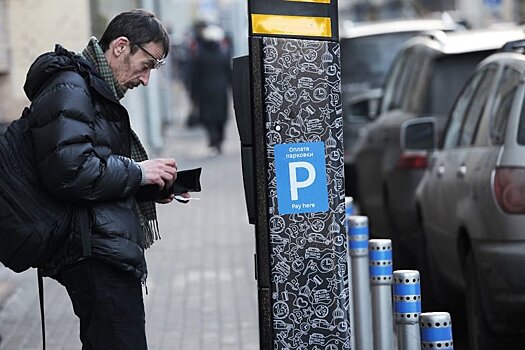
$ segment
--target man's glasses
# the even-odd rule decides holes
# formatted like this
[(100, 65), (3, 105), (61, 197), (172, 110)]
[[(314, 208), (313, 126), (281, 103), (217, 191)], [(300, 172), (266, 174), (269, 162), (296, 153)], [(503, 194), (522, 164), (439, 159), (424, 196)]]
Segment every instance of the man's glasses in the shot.
[(140, 45), (138, 44), (134, 44), (137, 46), (152, 58), (155, 62), (153, 66), (153, 69), (158, 69), (164, 65), (166, 63), (164, 59), (158, 59), (143, 47)]

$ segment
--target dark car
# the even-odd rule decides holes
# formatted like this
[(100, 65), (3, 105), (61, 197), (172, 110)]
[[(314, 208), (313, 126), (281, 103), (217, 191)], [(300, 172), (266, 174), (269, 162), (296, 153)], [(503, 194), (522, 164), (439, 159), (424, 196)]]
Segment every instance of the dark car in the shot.
[[(423, 228), (428, 276), (423, 276), (434, 288), (434, 294), (444, 302), (457, 299), (466, 301), (471, 350), (492, 349), (521, 349), (525, 340), (525, 329), (522, 324), (525, 314), (525, 170), (525, 56), (521, 53), (496, 53), (483, 61), (464, 87), (451, 112), (441, 147), (432, 153), (430, 164), (417, 190), (417, 201)], [(434, 119), (427, 122), (415, 122), (405, 126), (407, 148), (418, 151), (418, 135), (432, 134)], [(523, 50), (525, 42), (509, 44)]]
[(400, 148), (400, 133), (401, 125), (408, 120), (431, 116), (435, 118), (439, 135), (443, 129), (449, 112), (462, 87), (479, 62), (502, 47), (508, 41), (524, 38), (524, 32), (520, 27), (512, 29), (500, 29), (454, 32), (447, 33), (441, 31), (420, 35), (409, 40), (400, 51), (392, 66), (385, 84), (380, 116), (366, 127), (366, 131), (356, 144), (356, 170), (360, 209), (370, 218), (371, 233), (373, 237), (392, 238), (394, 248), (394, 261), (398, 267), (413, 268), (417, 261), (418, 234), (419, 228), (416, 216), (415, 191), (427, 166), (427, 153), (402, 152)]
[(340, 33), (342, 76), (342, 90), (344, 121), (344, 149), (346, 194), (357, 199), (358, 195), (356, 191), (353, 148), (361, 129), (376, 116), (379, 108), (379, 103), (382, 93), (382, 85), (393, 60), (401, 47), (407, 40), (416, 34), (427, 31), (436, 30), (453, 30), (457, 28), (455, 22), (430, 19), (415, 19), (411, 20), (402, 20), (351, 24), (343, 22)]

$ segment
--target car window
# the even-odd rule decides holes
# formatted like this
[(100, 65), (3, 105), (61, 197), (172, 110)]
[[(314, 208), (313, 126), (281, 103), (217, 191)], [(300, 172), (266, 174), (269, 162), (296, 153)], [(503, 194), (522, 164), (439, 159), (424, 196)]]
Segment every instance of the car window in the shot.
[(472, 73), (477, 65), (487, 54), (475, 52), (473, 53), (467, 53), (442, 56), (436, 59), (433, 68), (430, 81), (426, 90), (426, 98), (422, 113), (427, 113), (436, 116), (446, 116), (450, 112), (455, 100), (468, 78)]
[(420, 111), (424, 94), (421, 87), (424, 85), (429, 78), (429, 65), (430, 67), (432, 57), (424, 51), (416, 50), (410, 56), (408, 60), (408, 67), (405, 79), (406, 79), (405, 84), (401, 87), (402, 89), (400, 92), (401, 96), (402, 106), (404, 110), (416, 113)]
[(394, 87), (394, 102), (389, 109), (393, 109), (402, 108), (404, 104), (404, 96), (406, 96), (406, 92), (413, 72), (413, 67), (411, 66), (414, 62), (413, 57), (414, 53), (410, 54), (407, 54), (406, 59), (401, 76), (397, 83)]
[[(517, 136), (518, 134), (517, 140), (518, 144), (523, 145), (525, 145), (525, 103), (522, 102), (522, 107), (520, 117)], [(524, 89), (520, 89), (519, 91), (521, 91), (521, 95), (520, 95), (516, 97), (522, 100), (522, 101), (525, 100), (525, 94)]]
[(381, 107), (382, 112), (397, 108), (396, 94), (398, 94), (398, 89), (396, 88), (400, 83), (404, 71), (406, 67), (406, 51), (399, 56), (397, 58), (387, 79), (385, 86), (382, 108)]
[(355, 38), (341, 39), (342, 84), (344, 88), (351, 96), (353, 92), (365, 91), (369, 89), (381, 87), (384, 81), (386, 75), (399, 49), (405, 41), (417, 32), (397, 32), (359, 37)]
[(494, 101), (494, 115), (491, 120), (490, 135), (491, 142), (496, 145), (500, 145), (504, 142), (505, 130), (510, 112), (515, 93), (519, 84), (521, 75), (520, 72), (508, 67), (506, 67), (500, 79)]
[(464, 119), (462, 127), (460, 132), (459, 143), (460, 146), (471, 145), (474, 139), (477, 126), (486, 106), (487, 98), (494, 80), (496, 69), (489, 69), (480, 82), (470, 105)]
[(400, 108), (402, 108), (406, 97), (410, 92), (409, 87), (414, 79), (412, 78), (420, 68), (422, 64), (420, 54), (413, 48), (412, 48), (405, 51), (397, 61), (392, 73), (391, 77), (389, 77), (385, 88), (385, 95), (382, 107), (382, 112)]
[(443, 147), (446, 149), (455, 147), (458, 142), (461, 126), (473, 96), (476, 91), (480, 81), (487, 73), (491, 68), (489, 67), (476, 72), (467, 83), (464, 88), (451, 112), (446, 133), (444, 138)]

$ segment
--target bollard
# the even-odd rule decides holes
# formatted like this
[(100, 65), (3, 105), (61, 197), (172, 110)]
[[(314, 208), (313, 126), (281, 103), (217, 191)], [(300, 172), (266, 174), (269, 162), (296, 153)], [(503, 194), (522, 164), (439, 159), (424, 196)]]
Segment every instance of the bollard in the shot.
[(419, 326), (419, 319), (421, 312), (421, 303), (420, 276), (418, 271), (414, 270), (398, 270), (393, 272), (394, 286), (394, 291), (393, 295), (394, 303), (394, 317), (397, 328), (397, 338), (398, 350), (421, 350)]
[(392, 260), (392, 243), (390, 239), (371, 239), (369, 242), (369, 268), (371, 289), (372, 305), (373, 341), (375, 350), (392, 350), (394, 347), (394, 340), (392, 304), (392, 277), (393, 273)]
[(346, 217), (348, 220), (348, 217), (354, 215), (353, 198), (353, 197), (348, 196), (346, 197), (345, 198), (345, 211)]
[(429, 349), (453, 350), (453, 343), (452, 330), (451, 317), (448, 312), (428, 312), (420, 314), (420, 325), (421, 347), (422, 350)]
[(356, 350), (373, 350), (373, 337), (371, 303), (368, 262), (368, 240), (369, 236), (368, 227), (368, 218), (365, 216), (348, 216), (349, 236), (349, 250), (352, 270), (351, 273), (354, 311), (355, 329), (355, 346)]
[[(349, 289), (349, 293), (350, 307), (349, 314), (351, 334), (351, 349), (356, 349), (355, 342), (355, 326), (354, 313), (353, 296), (353, 292)], [(346, 231), (348, 235), (350, 234), (349, 221), (349, 217), (353, 215), (355, 212), (353, 204), (353, 197), (349, 196), (345, 196), (345, 223)], [(347, 259), (348, 263), (348, 277), (349, 281), (348, 285), (351, 285), (350, 280), (351, 282), (352, 276), (352, 266), (350, 257), (348, 255)]]

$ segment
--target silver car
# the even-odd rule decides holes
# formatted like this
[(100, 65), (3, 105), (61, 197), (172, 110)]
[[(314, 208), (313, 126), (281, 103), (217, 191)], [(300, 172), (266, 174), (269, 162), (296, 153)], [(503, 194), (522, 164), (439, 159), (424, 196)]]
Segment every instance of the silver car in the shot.
[(354, 154), (354, 145), (362, 128), (377, 116), (384, 81), (390, 67), (396, 55), (404, 43), (410, 38), (419, 33), (438, 30), (449, 31), (458, 29), (458, 25), (452, 21), (433, 19), (411, 19), (409, 20), (394, 20), (388, 21), (355, 23), (346, 21), (342, 22), (340, 33), (341, 57), (341, 74), (344, 122), (344, 144), (345, 182), (346, 194), (358, 199), (355, 183)]
[(479, 62), (502, 47), (506, 41), (524, 38), (523, 28), (516, 27), (511, 30), (496, 29), (445, 33), (439, 32), (416, 36), (408, 41), (401, 50), (393, 64), (385, 84), (381, 112), (378, 118), (367, 126), (363, 135), (356, 143), (356, 158), (357, 185), (360, 199), (358, 204), (370, 220), (372, 237), (393, 238), (394, 262), (398, 268), (413, 268), (416, 261), (418, 226), (416, 218), (415, 192), (427, 165), (426, 154), (406, 153), (400, 150), (400, 128), (404, 121), (426, 117), (434, 117), (439, 131), (443, 130), (449, 111), (466, 80)]
[[(422, 274), (422, 280), (431, 284), (437, 296), (450, 301), (454, 296), (465, 297), (471, 345), (470, 350), (489, 349), (521, 349), (525, 336), (523, 321), (525, 317), (525, 104), (525, 56), (521, 53), (496, 53), (481, 63), (465, 85), (451, 112), (441, 147), (432, 153), (428, 167), (418, 188), (416, 197), (422, 223), (427, 256), (427, 272)], [(424, 140), (435, 131), (435, 119), (406, 122), (402, 129), (405, 152), (417, 152), (432, 145)], [(508, 45), (524, 48), (525, 41)]]

